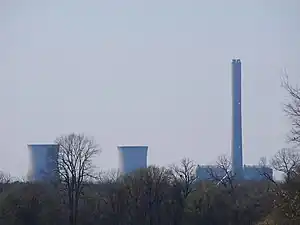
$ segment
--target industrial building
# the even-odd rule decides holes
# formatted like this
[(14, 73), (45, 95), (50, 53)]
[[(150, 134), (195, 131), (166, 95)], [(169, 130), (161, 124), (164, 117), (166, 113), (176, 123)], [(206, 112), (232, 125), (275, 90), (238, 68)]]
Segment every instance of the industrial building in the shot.
[(257, 165), (244, 165), (244, 179), (247, 180), (263, 180), (268, 178), (269, 177), (273, 177), (273, 171), (271, 168)]
[(226, 171), (220, 167), (216, 165), (198, 165), (196, 169), (196, 173), (198, 178), (202, 180), (212, 180), (216, 178), (221, 179), (226, 176)]
[[(273, 171), (271, 168), (267, 167), (263, 167), (256, 165), (244, 165), (243, 168), (243, 175), (244, 173), (243, 179), (246, 180), (252, 180), (256, 181), (263, 180), (267, 179), (269, 177), (273, 177)], [(196, 171), (197, 177), (201, 180), (208, 180), (221, 179), (225, 177), (226, 176), (226, 172), (230, 172), (232, 171), (227, 171), (220, 167), (215, 165), (198, 165)]]
[(58, 158), (59, 146), (56, 144), (31, 144), (33, 145), (28, 145), (29, 155), (30, 157), (30, 161), (28, 173), (28, 181), (32, 182), (39, 181), (54, 181), (58, 179)]
[[(270, 168), (257, 166), (253, 166), (243, 165), (243, 142), (242, 119), (242, 74), (241, 59), (233, 59), (231, 64), (232, 96), (231, 100), (232, 108), (232, 128), (231, 151), (231, 164), (230, 173), (235, 176), (236, 179), (243, 180), (243, 179), (250, 180), (260, 180), (265, 178), (265, 176), (262, 176), (263, 173), (269, 176), (273, 177), (273, 170)], [(199, 165), (196, 172), (199, 179), (201, 180), (212, 179), (211, 173), (212, 174), (222, 177), (226, 176), (226, 171), (217, 166), (211, 165)]]
[(119, 169), (121, 174), (125, 174), (130, 173), (138, 169), (147, 168), (147, 158), (148, 146), (118, 146), (119, 156)]

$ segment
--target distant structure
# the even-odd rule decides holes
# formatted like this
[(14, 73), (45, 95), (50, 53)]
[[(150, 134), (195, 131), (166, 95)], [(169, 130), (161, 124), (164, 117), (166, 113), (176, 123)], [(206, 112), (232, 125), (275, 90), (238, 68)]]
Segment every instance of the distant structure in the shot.
[(56, 144), (30, 144), (32, 145), (28, 145), (28, 147), (30, 158), (30, 164), (28, 172), (28, 181), (32, 182), (39, 181), (54, 181), (58, 179), (58, 156), (59, 146)]
[(119, 168), (121, 173), (124, 174), (130, 173), (138, 169), (145, 168), (147, 168), (147, 158), (148, 146), (118, 146), (119, 156)]
[(261, 180), (265, 180), (269, 178), (267, 177), (272, 178), (273, 176), (273, 172), (272, 168), (264, 166), (254, 165), (244, 165), (244, 179), (247, 180), (254, 180), (256, 181)]
[(217, 179), (215, 178), (221, 179), (226, 175), (226, 171), (220, 167), (216, 165), (198, 165), (196, 169), (196, 174), (198, 178), (198, 179), (203, 180), (212, 180)]
[(241, 91), (241, 87), (242, 83), (241, 82), (242, 76), (241, 67), (241, 63), (240, 59), (233, 59), (232, 62), (232, 118), (232, 133), (231, 152), (232, 172), (236, 177), (238, 179), (243, 179), (243, 161), (242, 136), (242, 112)]
[(232, 124), (231, 157), (231, 168), (227, 168), (231, 171), (227, 171), (215, 165), (199, 165), (196, 170), (197, 175), (198, 179), (203, 180), (208, 180), (214, 178), (213, 175), (219, 178), (224, 178), (228, 172), (235, 176), (235, 179), (242, 180), (262, 180), (267, 178), (265, 177), (273, 177), (273, 170), (268, 167), (243, 165), (243, 149), (242, 116), (242, 82), (241, 59), (233, 59), (231, 63), (232, 95)]
[[(244, 165), (244, 175), (243, 179), (245, 180), (249, 180), (258, 181), (265, 180), (269, 177), (272, 178), (273, 176), (273, 171), (272, 169), (268, 167), (264, 167), (257, 165)], [(223, 169), (215, 165), (199, 165), (196, 170), (196, 173), (199, 180), (210, 180), (219, 179), (219, 180), (225, 177), (227, 172)]]

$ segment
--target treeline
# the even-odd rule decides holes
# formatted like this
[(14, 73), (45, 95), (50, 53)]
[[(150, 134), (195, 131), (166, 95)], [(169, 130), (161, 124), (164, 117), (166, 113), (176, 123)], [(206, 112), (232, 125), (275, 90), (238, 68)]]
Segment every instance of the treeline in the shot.
[(11, 225), (53, 225), (60, 224), (94, 225), (98, 224), (115, 225), (191, 225), (195, 224), (216, 225), (279, 224), (300, 224), (300, 172), (299, 167), (293, 167), (293, 174), (289, 179), (279, 183), (271, 180), (258, 182), (248, 181), (238, 183), (233, 181), (233, 187), (224, 183), (218, 186), (215, 181), (196, 182), (192, 173), (182, 165), (175, 170), (153, 167), (138, 171), (126, 176), (103, 176), (98, 182), (84, 183), (78, 201), (78, 207), (74, 208), (69, 199), (69, 194), (73, 194), (75, 199), (76, 190), (68, 190), (64, 184), (12, 182), (2, 180), (0, 199), (0, 224)]

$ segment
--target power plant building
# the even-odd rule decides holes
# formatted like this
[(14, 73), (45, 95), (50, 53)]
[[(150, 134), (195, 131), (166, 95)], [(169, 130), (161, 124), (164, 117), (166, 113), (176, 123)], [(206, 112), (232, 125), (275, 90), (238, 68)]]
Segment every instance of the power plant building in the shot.
[[(234, 175), (235, 179), (242, 180), (257, 180), (266, 179), (266, 176), (272, 177), (273, 175), (273, 171), (270, 167), (266, 167), (243, 165), (243, 144), (242, 121), (242, 78), (241, 59), (233, 59), (231, 63), (232, 96), (231, 100), (232, 110), (232, 126), (231, 149), (231, 168), (228, 168), (233, 176)], [(212, 175), (217, 176), (218, 178), (227, 176), (226, 172), (219, 167), (215, 165), (198, 165), (196, 172), (199, 180), (208, 180), (213, 178)], [(267, 176), (262, 175), (264, 174)]]
[(261, 180), (265, 180), (273, 177), (273, 172), (272, 168), (264, 166), (254, 165), (244, 165), (244, 179), (247, 180), (257, 180), (255, 181)]
[(33, 145), (28, 145), (28, 147), (30, 158), (30, 163), (28, 173), (28, 180), (32, 182), (39, 181), (54, 181), (58, 179), (58, 160), (59, 146), (56, 144), (31, 144)]
[(130, 173), (136, 170), (144, 168), (147, 168), (147, 158), (148, 146), (118, 146), (119, 156), (119, 168), (121, 173), (124, 174)]
[[(231, 154), (231, 164), (230, 171), (226, 171), (218, 166), (214, 165), (199, 165), (196, 170), (196, 173), (199, 180), (208, 180), (212, 179), (216, 176), (221, 179), (228, 175), (228, 172), (234, 176), (236, 180), (261, 180), (266, 178), (266, 176), (273, 177), (273, 169), (266, 167), (243, 165), (243, 139), (242, 116), (242, 67), (240, 59), (233, 59), (231, 63), (231, 95), (232, 119)], [(30, 165), (28, 173), (28, 181), (50, 181), (59, 179), (58, 170), (58, 160), (59, 146), (56, 144), (35, 144), (27, 146), (30, 154)], [(118, 146), (119, 162), (119, 169), (121, 174), (127, 174), (139, 169), (147, 168), (147, 160), (148, 146)]]
[(198, 165), (196, 169), (196, 176), (201, 180), (213, 180), (217, 178), (217, 179), (221, 179), (226, 176), (226, 171), (220, 167), (215, 165)]
[[(268, 177), (272, 178), (273, 176), (273, 171), (271, 168), (257, 165), (244, 165), (244, 173), (243, 171), (244, 176), (243, 179), (246, 180), (250, 180), (257, 181), (264, 180), (268, 179)], [(225, 173), (230, 171), (226, 171), (220, 167), (215, 165), (199, 165), (196, 170), (196, 174), (199, 180), (216, 180), (214, 179), (220, 180), (227, 175)]]

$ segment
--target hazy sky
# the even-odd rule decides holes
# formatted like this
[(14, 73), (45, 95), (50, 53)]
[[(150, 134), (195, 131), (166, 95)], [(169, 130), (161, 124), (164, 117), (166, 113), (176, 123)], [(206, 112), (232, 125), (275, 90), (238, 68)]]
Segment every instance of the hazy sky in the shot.
[(233, 0), (206, 1), (200, 0), (108, 0), (81, 1), (69, 0), (34, 1), (30, 0), (0, 0), (0, 98), (1, 102), (0, 119), (1, 146), (0, 169), (21, 177), (27, 173), (28, 161), (27, 143), (50, 143), (60, 134), (71, 132), (83, 132), (94, 137), (104, 150), (96, 161), (97, 166), (105, 168), (116, 168), (118, 164), (117, 144), (149, 144), (149, 164), (167, 165), (178, 161), (183, 157), (189, 157), (199, 163), (213, 163), (219, 155), (230, 152), (231, 127), (231, 85), (230, 68), (231, 58), (241, 57), (243, 70), (243, 99), (244, 163), (255, 164), (263, 154), (268, 157), (280, 148), (285, 146), (284, 141), (289, 125), (281, 110), (285, 94), (280, 87), (280, 77), (286, 67), (293, 82), (300, 82), (300, 0), (253, 0), (249, 1)]

